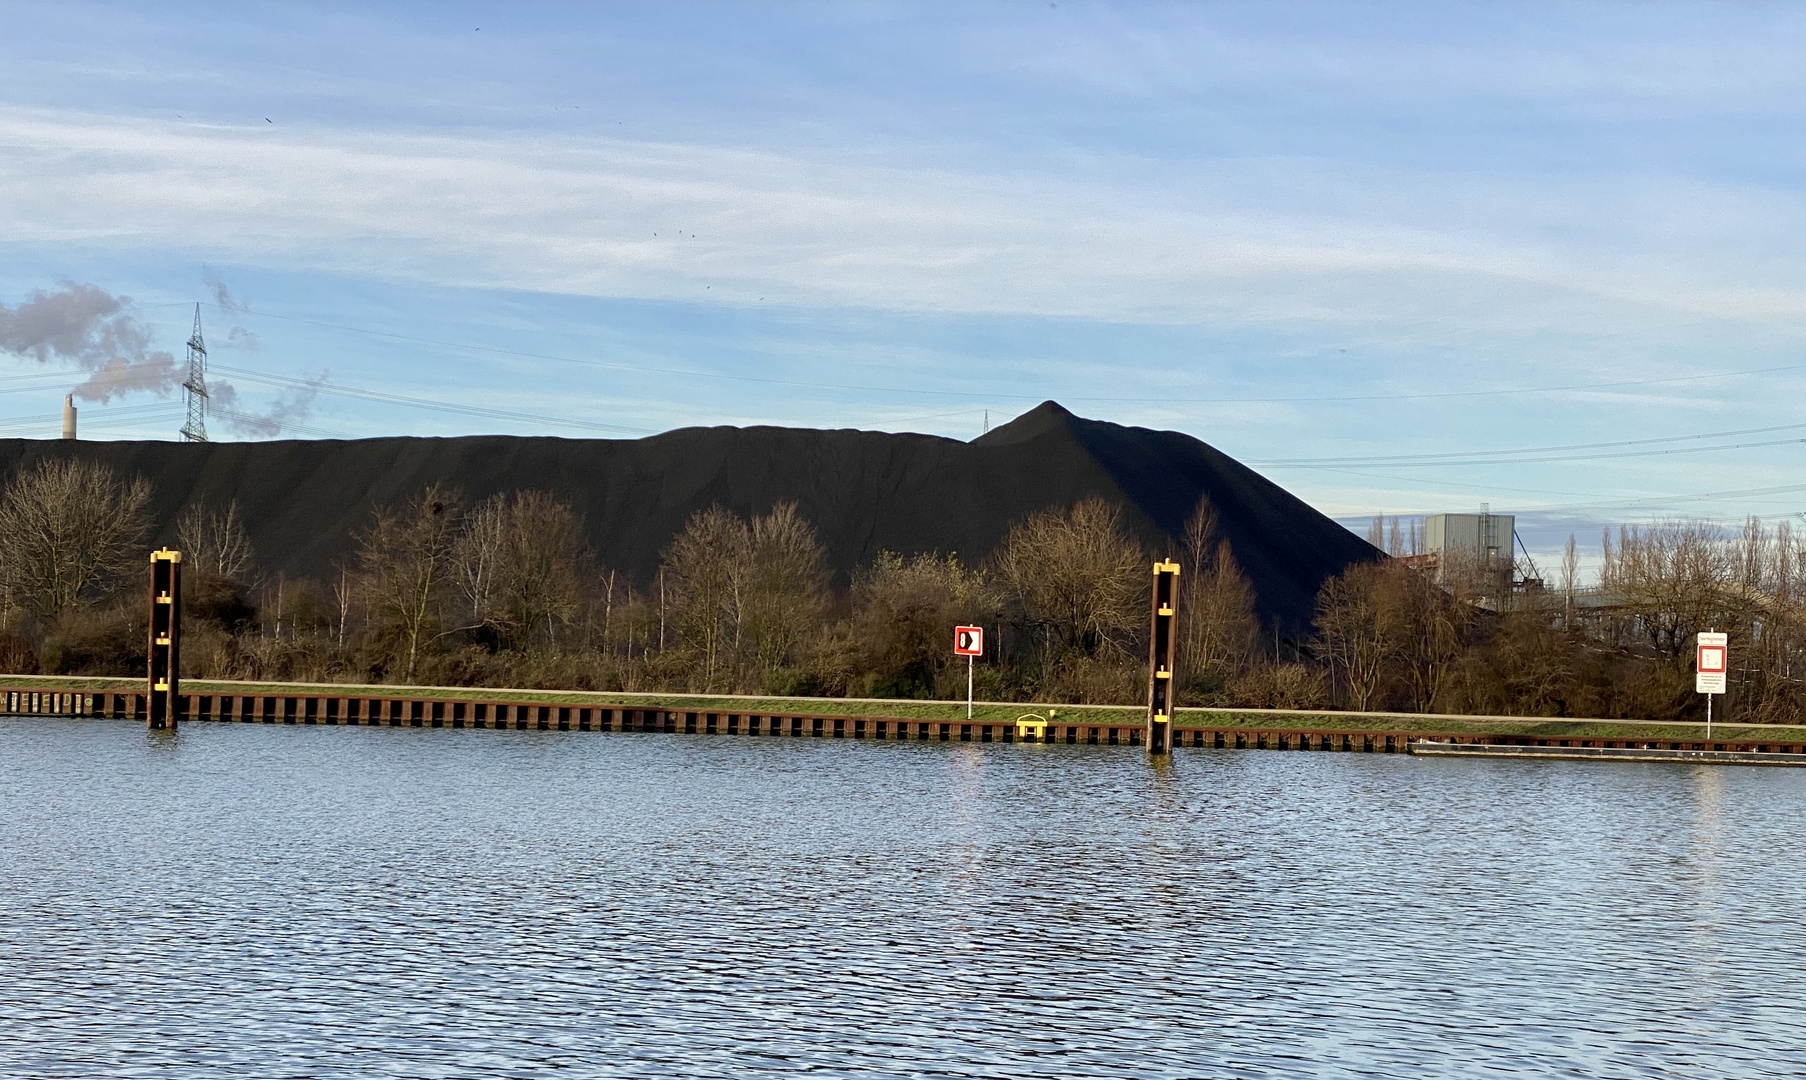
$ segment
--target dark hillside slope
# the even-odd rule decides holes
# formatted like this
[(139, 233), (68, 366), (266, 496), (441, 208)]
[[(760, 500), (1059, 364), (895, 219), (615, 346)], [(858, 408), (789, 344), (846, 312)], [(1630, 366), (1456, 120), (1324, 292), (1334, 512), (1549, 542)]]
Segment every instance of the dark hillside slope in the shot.
[(245, 514), (262, 571), (325, 580), (353, 547), (351, 534), (366, 523), (372, 506), (401, 502), (434, 481), (456, 487), (471, 501), (515, 489), (544, 489), (568, 500), (583, 517), (600, 563), (645, 582), (656, 569), (661, 551), (691, 513), (717, 503), (742, 514), (763, 513), (779, 500), (794, 499), (818, 529), (838, 576), (874, 558), (880, 550), (956, 552), (973, 563), (989, 555), (1011, 524), (1032, 511), (1097, 495), (1124, 505), (1129, 525), (1157, 553), (1170, 551), (1201, 491), (1211, 495), (1236, 554), (1258, 591), (1263, 617), (1293, 628), (1308, 622), (1318, 584), (1351, 562), (1376, 557), (1372, 547), (1264, 478), (1190, 436), (1081, 419), (1050, 402), (970, 443), (922, 435), (761, 427), (682, 429), (635, 441), (493, 436), (231, 443), (0, 441), (0, 472), (46, 457), (80, 455), (153, 482), (158, 543), (174, 544), (174, 518), (192, 498), (218, 506), (235, 499)]

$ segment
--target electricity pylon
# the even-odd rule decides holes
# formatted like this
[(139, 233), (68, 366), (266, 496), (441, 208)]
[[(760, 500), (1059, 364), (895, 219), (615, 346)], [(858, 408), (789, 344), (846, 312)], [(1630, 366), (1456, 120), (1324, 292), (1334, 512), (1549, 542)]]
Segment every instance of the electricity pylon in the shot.
[(208, 400), (205, 378), (206, 372), (206, 350), (202, 334), (200, 307), (197, 303), (192, 335), (187, 344), (188, 374), (183, 386), (186, 405), (186, 422), (180, 432), (185, 442), (208, 442), (205, 424)]

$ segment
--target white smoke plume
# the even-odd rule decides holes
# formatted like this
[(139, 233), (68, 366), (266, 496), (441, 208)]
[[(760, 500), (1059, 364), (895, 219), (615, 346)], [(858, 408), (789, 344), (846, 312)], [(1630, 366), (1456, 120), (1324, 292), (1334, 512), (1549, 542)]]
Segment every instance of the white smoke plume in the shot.
[[(204, 283), (216, 306), (223, 313), (247, 313), (250, 309), (244, 301), (234, 297), (225, 283), (216, 276), (210, 273), (204, 277)], [(255, 352), (260, 343), (256, 335), (242, 326), (234, 324), (229, 327), (224, 342), (226, 347)]]
[(118, 396), (142, 392), (168, 397), (182, 383), (182, 373), (171, 353), (149, 349), (149, 334), (131, 313), (131, 298), (110, 295), (95, 286), (64, 282), (57, 292), (33, 291), (14, 309), (0, 303), (0, 350), (43, 363), (69, 362), (91, 374), (72, 391), (77, 398), (105, 403)]
[(209, 274), (204, 277), (204, 283), (209, 292), (213, 297), (216, 304), (222, 311), (228, 311), (245, 312), (249, 310), (248, 305), (234, 298), (225, 283), (216, 276)]
[(229, 329), (226, 341), (227, 347), (249, 351), (254, 351), (260, 346), (260, 341), (254, 333), (241, 326), (233, 325)]
[[(14, 308), (0, 302), (0, 351), (46, 364), (69, 363), (89, 374), (72, 390), (76, 399), (105, 403), (115, 398), (144, 392), (167, 398), (180, 388), (187, 372), (170, 352), (150, 349), (151, 335), (137, 318), (131, 298), (107, 293), (96, 286), (65, 281), (54, 291), (33, 290)], [(227, 426), (238, 433), (268, 437), (279, 435), (287, 426), (302, 424), (310, 413), (315, 392), (311, 387), (282, 391), (270, 411), (260, 414), (241, 412), (237, 392), (229, 382), (212, 377), (207, 381), (210, 398)], [(219, 280), (210, 279), (207, 286), (222, 309), (246, 311)], [(257, 343), (253, 334), (235, 326), (224, 342), (230, 347), (254, 349)]]
[(309, 379), (307, 386), (284, 389), (277, 394), (274, 404), (263, 414), (251, 414), (240, 411), (236, 389), (228, 383), (210, 380), (209, 392), (212, 415), (216, 416), (236, 433), (271, 438), (279, 436), (287, 427), (303, 425), (309, 417), (318, 386), (325, 381), (325, 375)]

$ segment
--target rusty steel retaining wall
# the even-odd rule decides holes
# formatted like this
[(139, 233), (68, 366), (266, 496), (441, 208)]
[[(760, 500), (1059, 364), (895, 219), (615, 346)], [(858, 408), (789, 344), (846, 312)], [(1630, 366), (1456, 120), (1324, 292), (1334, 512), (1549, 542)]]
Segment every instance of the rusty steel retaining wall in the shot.
[[(874, 716), (822, 716), (799, 712), (722, 712), (359, 695), (186, 694), (179, 699), (183, 720), (319, 725), (474, 728), (547, 731), (648, 732), (921, 741), (1032, 742), (1141, 746), (1144, 730), (1142, 721), (1112, 723), (1048, 721), (1045, 739), (1018, 738), (1014, 723), (976, 720), (931, 720)], [(1689, 750), (1726, 750), (1806, 755), (1806, 743), (1777, 741), (1747, 734), (1729, 740), (1617, 739), (1417, 731), (1263, 728), (1179, 724), (1172, 733), (1176, 747), (1397, 753), (1415, 741), (1473, 745)], [(6, 690), (2, 712), (23, 715), (59, 715), (145, 721), (148, 693)]]

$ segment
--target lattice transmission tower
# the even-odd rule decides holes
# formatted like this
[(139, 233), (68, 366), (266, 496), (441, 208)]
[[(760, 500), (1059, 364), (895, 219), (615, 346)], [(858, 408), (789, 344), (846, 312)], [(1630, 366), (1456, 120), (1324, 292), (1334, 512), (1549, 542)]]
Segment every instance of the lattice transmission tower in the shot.
[(202, 333), (200, 307), (197, 303), (192, 334), (187, 343), (188, 374), (183, 386), (186, 405), (186, 422), (180, 432), (185, 442), (208, 442), (205, 424), (208, 400), (205, 378), (206, 374), (206, 349)]

